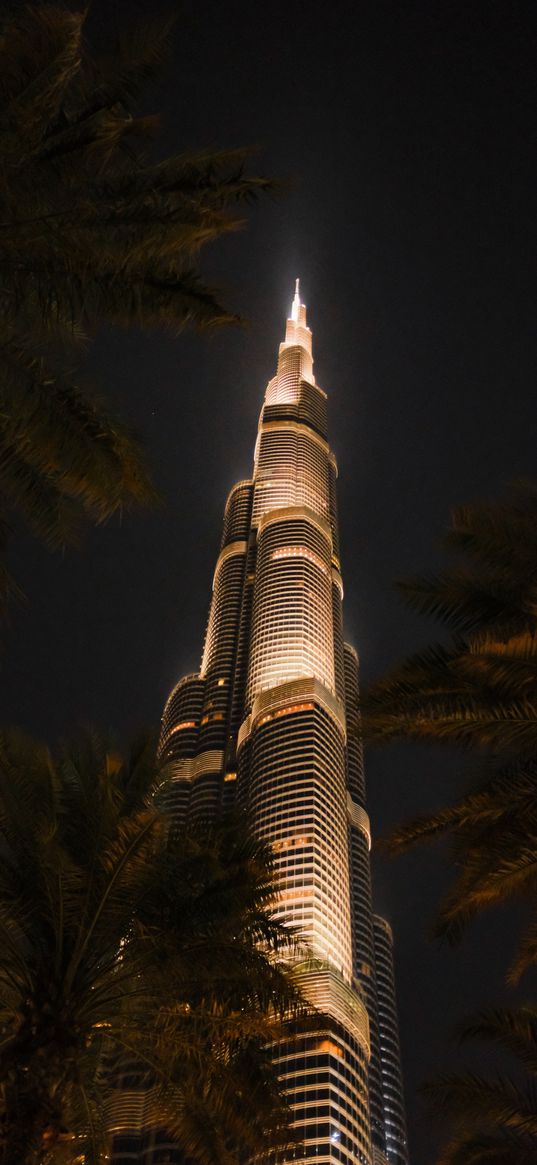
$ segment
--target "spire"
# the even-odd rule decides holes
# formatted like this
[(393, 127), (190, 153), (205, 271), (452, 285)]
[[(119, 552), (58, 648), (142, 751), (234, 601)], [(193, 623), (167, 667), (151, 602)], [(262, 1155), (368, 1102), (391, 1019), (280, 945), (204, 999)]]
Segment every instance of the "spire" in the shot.
[(291, 313), (288, 319), (288, 323), (297, 328), (302, 328), (307, 329), (306, 314), (306, 307), (300, 296), (300, 278), (295, 279), (295, 291), (294, 298), (292, 302)]
[(301, 360), (301, 377), (315, 384), (312, 368), (312, 340), (311, 329), (307, 326), (306, 313), (306, 307), (300, 297), (300, 281), (297, 277), (295, 284), (295, 294), (292, 302), (291, 313), (287, 320), (285, 338), (284, 342), (280, 346), (280, 359), (285, 351), (290, 348), (298, 348), (302, 350)]
[(294, 322), (298, 322), (299, 314), (299, 307), (301, 306), (300, 293), (300, 281), (297, 277), (295, 285), (295, 294), (294, 299), (292, 305), (292, 310), (291, 317)]

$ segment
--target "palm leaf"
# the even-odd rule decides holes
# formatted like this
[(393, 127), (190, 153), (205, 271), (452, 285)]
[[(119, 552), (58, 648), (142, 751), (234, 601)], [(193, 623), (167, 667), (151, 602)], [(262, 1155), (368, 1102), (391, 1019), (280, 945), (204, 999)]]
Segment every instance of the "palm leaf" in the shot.
[[(88, 731), (53, 754), (18, 733), (3, 732), (0, 737), (0, 1015), (3, 1037), (0, 1047), (0, 1088), (4, 1142), (17, 1162), (53, 1143), (60, 1161), (74, 1143), (91, 1161), (110, 1154), (121, 1074), (134, 1073), (145, 1098), (143, 1120), (145, 1129), (165, 1128), (200, 1165), (263, 1152), (289, 1142), (290, 1114), (268, 1057), (267, 1044), (286, 1033), (289, 1018), (308, 1014), (296, 981), (283, 961), (295, 941), (272, 915), (275, 887), (270, 851), (235, 823), (178, 837), (154, 799), (163, 782), (148, 741), (137, 741), (126, 759), (107, 741)], [(204, 1122), (213, 1132), (210, 1142), (193, 1134)]]
[[(113, 49), (108, 59), (102, 55), (98, 63), (102, 79), (101, 88), (97, 95), (97, 99), (108, 104), (121, 103), (128, 106), (138, 98), (152, 80), (160, 74), (163, 65), (169, 56), (171, 47), (171, 36), (177, 19), (174, 14), (165, 19), (161, 16), (151, 18), (150, 14), (142, 24), (133, 25), (129, 22), (128, 27), (119, 29)], [(96, 97), (93, 93), (93, 103)]]
[(475, 1073), (460, 1075), (446, 1073), (425, 1085), (423, 1091), (430, 1101), (440, 1110), (446, 1110), (459, 1126), (464, 1126), (468, 1123), (489, 1124), (496, 1125), (531, 1136), (537, 1140), (537, 1116), (535, 1091), (529, 1083), (527, 1088), (521, 1087), (508, 1077), (499, 1074), (490, 1079)]
[(459, 1038), (463, 1041), (474, 1039), (483, 1039), (499, 1045), (514, 1055), (530, 1074), (537, 1074), (537, 1012), (533, 1007), (505, 1008), (489, 1008), (474, 1015), (459, 1026)]
[(534, 1165), (535, 1157), (535, 1143), (531, 1144), (524, 1136), (507, 1130), (501, 1130), (494, 1134), (482, 1133), (455, 1138), (441, 1151), (436, 1160), (436, 1165)]
[(537, 919), (534, 918), (525, 932), (510, 966), (507, 979), (508, 983), (512, 986), (517, 986), (523, 973), (532, 966), (537, 965)]
[(481, 636), (489, 626), (508, 635), (513, 635), (533, 625), (534, 619), (531, 610), (524, 610), (525, 584), (513, 579), (493, 578), (483, 579), (478, 572), (461, 569), (454, 571), (447, 571), (440, 575), (411, 580), (400, 580), (397, 584), (398, 590), (408, 606), (419, 614), (435, 618), (455, 634)]
[(21, 13), (8, 35), (8, 43), (4, 42), (4, 49), (13, 52), (13, 36), (27, 37), (26, 52), (33, 51), (34, 55), (27, 83), (4, 106), (0, 115), (0, 123), (12, 142), (18, 140), (25, 152), (39, 142), (48, 124), (57, 117), (69, 86), (79, 71), (81, 64), (81, 42), (84, 14), (44, 8)]
[[(144, 27), (130, 27), (105, 63), (94, 61), (82, 36), (85, 15), (52, 5), (5, 13), (0, 23), (0, 222), (2, 336), (0, 378), (0, 506), (5, 522), (12, 511), (21, 514), (33, 533), (53, 549), (75, 542), (86, 522), (96, 523), (131, 505), (154, 501), (142, 451), (125, 426), (117, 423), (103, 404), (80, 387), (76, 370), (88, 341), (104, 325), (168, 329), (176, 334), (189, 325), (205, 329), (238, 322), (200, 273), (198, 263), (202, 248), (245, 224), (240, 209), (274, 186), (260, 175), (245, 173), (250, 154), (243, 150), (203, 152), (153, 160), (147, 142), (157, 129), (157, 119), (131, 109), (145, 83), (159, 73), (173, 21), (149, 19)], [(8, 598), (13, 589), (7, 570), (0, 562), (0, 597)], [(69, 364), (65, 362), (66, 340), (69, 336)]]
[(536, 1086), (537, 1058), (537, 1021), (534, 1007), (515, 1009), (489, 1008), (466, 1021), (459, 1029), (460, 1039), (483, 1039), (506, 1050), (516, 1058), (518, 1073), (514, 1078), (499, 1074), (487, 1077), (472, 1073), (440, 1076), (426, 1085), (425, 1091), (434, 1109), (439, 1116), (448, 1118), (452, 1132), (451, 1138), (437, 1158), (437, 1165), (521, 1165), (534, 1160), (537, 1149), (537, 1091)]

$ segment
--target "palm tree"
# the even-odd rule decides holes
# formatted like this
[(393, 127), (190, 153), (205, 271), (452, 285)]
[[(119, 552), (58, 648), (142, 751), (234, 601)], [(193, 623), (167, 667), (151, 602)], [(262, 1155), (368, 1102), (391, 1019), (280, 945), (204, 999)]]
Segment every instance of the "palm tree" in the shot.
[(50, 1165), (100, 1162), (109, 1150), (114, 1128), (125, 1125), (116, 1073), (130, 1069), (145, 1100), (145, 1127), (166, 1128), (190, 1158), (204, 1165), (231, 1165), (238, 1157), (291, 1143), (290, 1115), (265, 1049), (303, 1009), (300, 993), (284, 958), (294, 951), (297, 940), (273, 917), (274, 881), (268, 850), (236, 824), (178, 835), (154, 798), (164, 790), (164, 777), (156, 771), (151, 746), (138, 744), (125, 759), (91, 733), (51, 754), (47, 748), (13, 731), (0, 733), (0, 1165)]
[(537, 961), (537, 912), (535, 908), (535, 893), (537, 885), (537, 763), (529, 759), (504, 765), (484, 765), (472, 791), (455, 803), (430, 814), (419, 816), (397, 828), (384, 843), (384, 848), (393, 854), (401, 853), (418, 844), (450, 835), (452, 859), (458, 874), (438, 912), (433, 929), (435, 935), (452, 943), (458, 942), (470, 920), (478, 913), (508, 900), (524, 900), (528, 903), (530, 918), (508, 972), (508, 981), (514, 986), (528, 967)]
[[(436, 933), (456, 942), (469, 919), (478, 911), (509, 898), (526, 896), (534, 907), (537, 884), (537, 487), (527, 484), (516, 487), (506, 503), (469, 506), (454, 512), (446, 543), (461, 562), (437, 576), (410, 581), (400, 586), (407, 602), (418, 612), (436, 617), (450, 638), (411, 657), (364, 693), (363, 722), (366, 739), (375, 742), (401, 738), (460, 746), (479, 755), (476, 777), (468, 794), (455, 803), (401, 826), (387, 842), (393, 852), (449, 834), (458, 877), (437, 919)], [(537, 956), (537, 915), (533, 914), (532, 922), (509, 974), (513, 982)]]
[[(159, 71), (170, 28), (161, 24), (133, 30), (108, 60), (93, 61), (84, 39), (85, 12), (71, 12), (59, 6), (39, 6), (5, 14), (0, 22), (0, 488), (0, 536), (5, 542), (11, 512), (18, 514), (51, 549), (75, 542), (85, 521), (102, 522), (120, 509), (153, 500), (154, 494), (137, 440), (95, 395), (82, 387), (76, 370), (85, 344), (102, 324), (180, 329), (185, 326), (216, 327), (236, 319), (198, 275), (197, 258), (202, 247), (243, 225), (242, 209), (272, 184), (257, 176), (245, 176), (246, 150), (185, 154), (154, 160), (148, 154), (148, 145), (158, 119), (136, 114), (136, 102), (146, 82)], [(0, 582), (3, 600), (16, 588), (3, 567)]]
[(455, 1133), (437, 1159), (436, 1165), (533, 1165), (537, 1158), (537, 1011), (533, 1006), (516, 1009), (491, 1009), (483, 1012), (465, 1023), (460, 1032), (462, 1039), (482, 1039), (514, 1055), (516, 1062), (516, 1074), (512, 1077), (501, 1074), (486, 1076), (476, 1073), (440, 1076), (424, 1088), (436, 1111), (449, 1116)]
[(512, 489), (512, 497), (505, 503), (478, 504), (454, 510), (445, 546), (462, 560), (461, 564), (436, 576), (415, 579), (398, 584), (406, 604), (419, 613), (434, 617), (446, 631), (450, 641), (436, 644), (415, 655), (371, 687), (363, 698), (365, 729), (370, 741), (406, 738), (429, 742), (444, 741), (509, 757), (537, 756), (537, 485), (524, 484)]

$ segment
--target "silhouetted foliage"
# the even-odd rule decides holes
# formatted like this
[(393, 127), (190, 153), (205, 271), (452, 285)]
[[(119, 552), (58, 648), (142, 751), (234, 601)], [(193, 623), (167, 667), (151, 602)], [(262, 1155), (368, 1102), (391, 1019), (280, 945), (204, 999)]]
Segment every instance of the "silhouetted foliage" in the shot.
[(483, 1039), (514, 1056), (516, 1070), (513, 1076), (498, 1073), (486, 1075), (473, 1073), (442, 1075), (424, 1088), (436, 1111), (449, 1117), (455, 1133), (437, 1159), (437, 1165), (533, 1165), (537, 1158), (537, 1012), (531, 1006), (512, 1010), (505, 1008), (487, 1010), (467, 1021), (461, 1029), (461, 1039)]
[[(513, 897), (527, 897), (533, 905), (537, 886), (537, 487), (530, 484), (517, 485), (507, 502), (468, 506), (454, 512), (446, 545), (460, 557), (459, 565), (434, 577), (422, 578), (401, 584), (402, 595), (413, 609), (436, 618), (450, 635), (447, 643), (436, 644), (413, 656), (364, 693), (363, 721), (366, 738), (375, 743), (403, 738), (464, 747), (480, 754), (476, 778), (470, 792), (456, 803), (400, 826), (388, 841), (388, 849), (398, 853), (416, 844), (449, 834), (458, 877), (437, 919), (436, 934), (455, 942), (476, 912)], [(509, 974), (513, 982), (537, 956), (537, 916), (525, 936)]]
[[(199, 275), (196, 261), (201, 247), (243, 226), (242, 209), (271, 185), (264, 178), (245, 176), (246, 151), (186, 154), (152, 160), (148, 148), (159, 119), (137, 114), (135, 105), (145, 84), (160, 68), (171, 30), (161, 23), (123, 31), (118, 49), (108, 60), (94, 61), (84, 40), (85, 14), (56, 6), (23, 7), (0, 20), (0, 536), (5, 544), (11, 512), (20, 515), (35, 535), (53, 549), (75, 542), (85, 521), (100, 523), (122, 508), (152, 501), (155, 496), (138, 442), (93, 393), (82, 388), (76, 371), (84, 345), (101, 324), (181, 329), (187, 325), (210, 328), (235, 320)], [(3, 566), (0, 578), (0, 599), (4, 602), (16, 588)]]
[(100, 1162), (110, 1149), (110, 1133), (124, 1100), (111, 1067), (124, 1072), (130, 1066), (144, 1100), (144, 1127), (165, 1127), (192, 1160), (204, 1165), (230, 1165), (240, 1157), (290, 1143), (290, 1114), (266, 1049), (267, 1042), (283, 1033), (285, 1021), (306, 1014), (288, 960), (297, 950), (293, 934), (274, 918), (275, 886), (269, 849), (231, 821), (214, 828), (177, 831), (157, 805), (166, 780), (155, 768), (151, 746), (140, 743), (124, 758), (99, 738), (88, 733), (54, 753), (16, 732), (2, 732), (0, 742), (0, 1165), (49, 1165)]

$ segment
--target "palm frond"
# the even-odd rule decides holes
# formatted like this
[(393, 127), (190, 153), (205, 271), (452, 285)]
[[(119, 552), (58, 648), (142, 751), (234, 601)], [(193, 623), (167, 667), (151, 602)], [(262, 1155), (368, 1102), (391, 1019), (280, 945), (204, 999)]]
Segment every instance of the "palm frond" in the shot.
[(504, 502), (480, 503), (458, 507), (452, 513), (450, 529), (446, 537), (446, 545), (472, 558), (488, 573), (492, 570), (522, 577), (528, 566), (535, 566), (535, 530), (537, 518), (537, 488), (532, 481), (524, 480), (512, 484), (508, 500)]
[(526, 586), (523, 581), (512, 579), (482, 578), (481, 574), (460, 568), (437, 575), (410, 580), (399, 580), (397, 587), (406, 604), (417, 613), (435, 618), (454, 634), (481, 636), (490, 627), (510, 637), (534, 625), (534, 616), (525, 603)]
[(512, 986), (517, 986), (523, 974), (531, 967), (537, 965), (537, 919), (533, 919), (523, 935), (509, 969), (507, 979), (508, 983)]
[(537, 1016), (533, 1006), (517, 1009), (489, 1008), (470, 1018), (459, 1029), (461, 1040), (482, 1039), (507, 1051), (516, 1059), (517, 1073), (513, 1078), (499, 1073), (487, 1077), (474, 1073), (441, 1075), (426, 1085), (425, 1092), (436, 1114), (449, 1120), (451, 1138), (437, 1158), (438, 1165), (523, 1165), (535, 1159), (537, 1148), (537, 1090), (536, 1083), (537, 1061)]
[[(144, 1097), (143, 1120), (146, 1129), (165, 1128), (200, 1165), (217, 1165), (289, 1143), (291, 1115), (269, 1059), (266, 1045), (286, 1032), (289, 1021), (309, 1013), (295, 977), (283, 960), (296, 941), (273, 916), (276, 887), (270, 851), (235, 822), (178, 836), (157, 800), (162, 781), (149, 740), (136, 742), (126, 758), (109, 741), (88, 730), (53, 753), (16, 732), (0, 732), (0, 1023), (4, 1035), (0, 1047), (3, 1135), (14, 1160), (24, 1160), (30, 1150), (40, 1153), (45, 1138), (61, 1156), (72, 1142), (94, 1162), (110, 1153), (118, 1079), (133, 1070)], [(202, 1127), (212, 1130), (209, 1140), (200, 1133)]]
[(527, 1006), (516, 1008), (488, 1008), (474, 1015), (459, 1025), (458, 1033), (461, 1040), (483, 1039), (499, 1045), (513, 1054), (530, 1073), (537, 1074), (537, 1012), (535, 1008)]
[[(154, 159), (148, 144), (157, 127), (157, 118), (132, 109), (143, 86), (159, 72), (168, 47), (173, 20), (148, 18), (143, 27), (129, 26), (105, 61), (95, 61), (83, 36), (85, 15), (51, 3), (4, 13), (0, 21), (0, 302), (1, 311), (0, 412), (0, 501), (3, 522), (13, 512), (21, 514), (33, 533), (52, 549), (76, 542), (86, 522), (97, 523), (130, 506), (155, 501), (141, 448), (130, 432), (110, 416), (109, 409), (80, 386), (76, 370), (89, 341), (103, 325), (167, 329), (176, 335), (186, 327), (210, 329), (239, 321), (199, 272), (199, 253), (212, 242), (244, 226), (243, 210), (275, 185), (261, 175), (247, 173), (251, 155), (247, 150), (207, 151)], [(14, 589), (6, 569), (0, 562), (0, 596), (7, 600)]]
[(535, 1092), (531, 1085), (522, 1088), (510, 1078), (499, 1074), (491, 1078), (474, 1073), (459, 1075), (445, 1073), (438, 1076), (423, 1087), (426, 1096), (440, 1111), (445, 1110), (459, 1127), (471, 1124), (500, 1126), (532, 1137), (537, 1140), (537, 1113), (535, 1103)]
[[(142, 23), (119, 28), (111, 52), (106, 56), (101, 56), (98, 62), (98, 70), (102, 77), (101, 86), (97, 99), (107, 104), (120, 103), (128, 106), (137, 99), (151, 81), (159, 74), (170, 53), (172, 34), (177, 20), (175, 13), (163, 19), (162, 15), (153, 17), (149, 14)], [(97, 97), (93, 94), (93, 104)]]
[(18, 448), (0, 440), (0, 494), (21, 511), (30, 529), (40, 540), (53, 549), (62, 548), (68, 545), (76, 545), (79, 540), (83, 514), (82, 507), (73, 499), (63, 494), (52, 474), (38, 473), (26, 460)]
[(108, 416), (104, 407), (97, 399), (91, 400), (60, 371), (47, 368), (42, 360), (14, 345), (8, 345), (3, 350), (4, 374), (0, 383), (0, 432), (4, 442), (11, 446), (40, 479), (53, 481), (65, 496), (81, 503), (85, 511), (97, 521), (105, 520), (118, 509), (137, 503), (149, 503), (155, 500), (155, 493), (149, 482), (141, 450), (123, 425)]
[(535, 1144), (530, 1142), (524, 1136), (509, 1130), (500, 1130), (496, 1133), (483, 1133), (464, 1135), (452, 1139), (437, 1156), (436, 1165), (533, 1165), (535, 1158)]
[(466, 927), (476, 914), (492, 907), (514, 896), (533, 896), (537, 885), (537, 831), (524, 839), (516, 838), (519, 847), (513, 852), (509, 851), (509, 835), (504, 835), (496, 849), (489, 853), (485, 844), (473, 860), (471, 856), (461, 874), (447, 895), (438, 913), (433, 932), (437, 937), (446, 938), (452, 945), (459, 942)]
[(75, 71), (80, 52), (80, 41), (84, 17), (82, 13), (73, 13), (51, 5), (36, 7), (25, 6), (17, 13), (4, 12), (0, 29), (0, 112), (3, 117), (28, 106), (43, 105), (43, 117), (46, 121), (53, 116)]
[(43, 137), (47, 126), (57, 118), (67, 90), (81, 68), (81, 43), (84, 15), (50, 8), (23, 10), (7, 33), (8, 43), (4, 42), (4, 57), (14, 51), (13, 37), (26, 39), (25, 51), (33, 53), (26, 84), (4, 104), (0, 114), (0, 124), (7, 135), (7, 152), (13, 164), (17, 159), (16, 143), (24, 148), (25, 153), (35, 147)]
[(524, 760), (498, 767), (496, 763), (480, 766), (472, 790), (453, 804), (430, 814), (420, 815), (392, 831), (382, 842), (382, 848), (394, 854), (402, 852), (425, 840), (435, 840), (438, 836), (448, 833), (452, 835), (456, 846), (459, 834), (463, 835), (462, 850), (468, 849), (471, 838), (473, 846), (484, 827), (501, 826), (513, 814), (520, 819), (533, 810), (537, 793), (537, 769), (534, 762)]
[[(400, 852), (416, 844), (449, 834), (458, 877), (442, 908), (433, 933), (457, 942), (469, 921), (480, 911), (511, 898), (534, 894), (537, 883), (536, 751), (537, 747), (537, 486), (530, 482), (517, 483), (506, 501), (466, 506), (454, 512), (445, 545), (461, 559), (454, 568), (401, 584), (403, 596), (412, 609), (436, 619), (448, 633), (448, 640), (416, 652), (364, 693), (362, 722), (366, 739), (373, 743), (405, 739), (453, 747), (488, 757), (493, 775), (460, 800), (400, 826), (384, 845), (393, 852)], [(534, 961), (537, 951), (532, 927), (510, 971), (512, 981)]]

